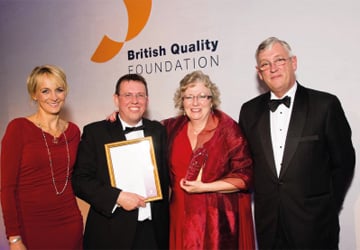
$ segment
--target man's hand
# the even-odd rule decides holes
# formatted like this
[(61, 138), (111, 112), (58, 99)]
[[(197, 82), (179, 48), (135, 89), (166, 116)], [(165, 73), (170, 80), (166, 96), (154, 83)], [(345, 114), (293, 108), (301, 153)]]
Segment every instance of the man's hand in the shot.
[(121, 191), (117, 200), (117, 204), (127, 211), (130, 211), (140, 207), (144, 207), (146, 206), (145, 201), (145, 197), (143, 197), (137, 194), (129, 192)]

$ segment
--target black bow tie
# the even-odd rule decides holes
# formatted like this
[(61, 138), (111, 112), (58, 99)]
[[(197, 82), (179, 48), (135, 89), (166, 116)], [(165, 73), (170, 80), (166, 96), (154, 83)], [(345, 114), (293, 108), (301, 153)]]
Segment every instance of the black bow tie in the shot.
[(124, 133), (126, 134), (134, 131), (143, 130), (144, 128), (144, 127), (142, 124), (141, 126), (133, 127), (125, 127)]
[(269, 100), (269, 103), (268, 104), (271, 111), (273, 112), (277, 109), (280, 104), (284, 104), (285, 106), (289, 108), (290, 106), (291, 98), (288, 96), (287, 96), (282, 99), (275, 99)]

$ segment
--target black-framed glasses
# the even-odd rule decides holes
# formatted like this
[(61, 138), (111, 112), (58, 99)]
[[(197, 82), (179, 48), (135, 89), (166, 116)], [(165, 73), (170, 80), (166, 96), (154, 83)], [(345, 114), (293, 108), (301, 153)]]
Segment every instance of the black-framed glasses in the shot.
[(187, 95), (182, 97), (183, 101), (188, 102), (194, 102), (192, 101), (197, 100), (199, 102), (205, 102), (205, 101), (210, 99), (213, 97), (210, 95), (201, 94), (196, 96), (191, 95)]
[(276, 65), (277, 67), (282, 66), (287, 62), (287, 60), (291, 59), (293, 57), (290, 57), (286, 58), (278, 58), (271, 62), (269, 61), (264, 61), (258, 66), (261, 72), (262, 71), (266, 71), (270, 69), (273, 65)]

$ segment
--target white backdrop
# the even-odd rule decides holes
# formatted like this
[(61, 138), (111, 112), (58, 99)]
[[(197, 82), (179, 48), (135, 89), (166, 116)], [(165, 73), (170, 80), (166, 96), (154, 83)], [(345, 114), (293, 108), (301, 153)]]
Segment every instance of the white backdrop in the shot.
[[(0, 118), (0, 137), (4, 133), (7, 123), (14, 118), (35, 112), (26, 91), (26, 77), (35, 66), (47, 63), (60, 65), (67, 73), (70, 89), (64, 116), (82, 128), (87, 123), (102, 119), (114, 109), (112, 98), (115, 83), (119, 77), (129, 71), (142, 73), (149, 83), (150, 101), (148, 116), (153, 119), (162, 119), (176, 114), (172, 98), (179, 81), (183, 76), (191, 71), (201, 69), (220, 87), (222, 104), (220, 108), (237, 120), (241, 104), (262, 92), (256, 77), (254, 53), (259, 42), (270, 36), (276, 36), (289, 42), (298, 58), (298, 80), (305, 86), (337, 94), (340, 99), (353, 131), (353, 142), (356, 150), (360, 148), (358, 98), (360, 78), (359, 72), (360, 4), (359, 0), (300, 0), (279, 0), (275, 1), (259, 0), (233, 0), (211, 1), (207, 0), (143, 1), (152, 3), (149, 19), (139, 34), (124, 44), (120, 51), (110, 60), (100, 63), (92, 62), (91, 58), (104, 35), (118, 42), (124, 41), (132, 24), (128, 23), (128, 16), (134, 15), (122, 0), (0, 0)], [(359, 171), (357, 171), (345, 201), (344, 208), (340, 215), (341, 223), (340, 249), (360, 249), (360, 190)], [(7, 249), (3, 226), (0, 220), (0, 249)], [(130, 60), (131, 51), (140, 53), (140, 58)], [(191, 50), (176, 54), (176, 48), (181, 47)], [(137, 7), (138, 11), (144, 11), (145, 2)], [(145, 58), (145, 50), (152, 52), (152, 57)], [(155, 57), (156, 49), (163, 52)]]

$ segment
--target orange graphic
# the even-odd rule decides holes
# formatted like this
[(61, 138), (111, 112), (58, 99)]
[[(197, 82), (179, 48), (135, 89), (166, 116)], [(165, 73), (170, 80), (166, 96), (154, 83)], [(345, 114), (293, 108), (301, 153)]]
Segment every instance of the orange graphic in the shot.
[(106, 35), (105, 34), (93, 55), (90, 60), (98, 63), (102, 63), (112, 59), (115, 55), (119, 53), (125, 42), (129, 41), (138, 35), (142, 30), (146, 24), (149, 18), (152, 4), (152, 0), (124, 0), (128, 15), (128, 27), (127, 34), (125, 40), (121, 42), (113, 40)]

